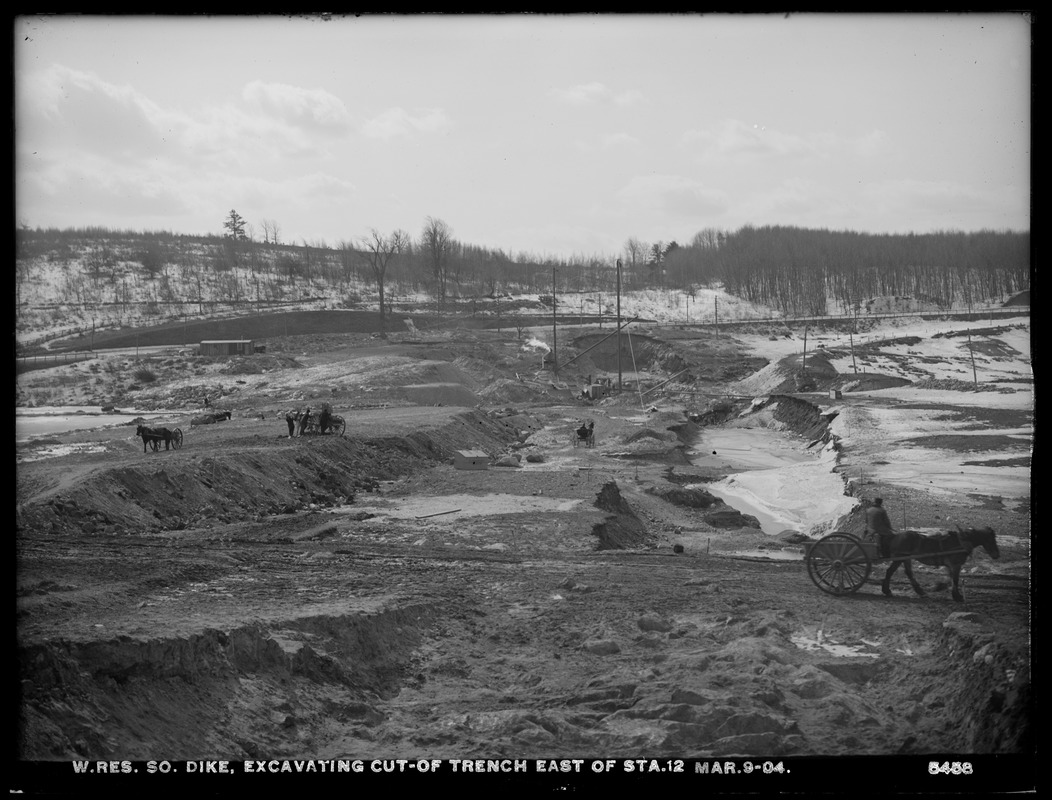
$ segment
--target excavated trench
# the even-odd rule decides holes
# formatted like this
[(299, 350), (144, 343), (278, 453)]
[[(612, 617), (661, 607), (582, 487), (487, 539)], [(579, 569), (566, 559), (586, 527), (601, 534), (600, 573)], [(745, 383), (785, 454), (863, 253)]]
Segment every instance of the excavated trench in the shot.
[[(662, 611), (627, 620), (620, 596), (629, 580), (618, 572), (606, 580), (619, 599), (603, 599), (605, 586), (558, 578), (569, 570), (552, 562), (538, 592), (494, 610), (485, 601), (486, 590), (503, 597), (498, 573), (486, 573), (478, 586), (455, 601), (391, 595), (354, 608), (334, 601), (326, 611), (272, 614), (248, 624), (220, 624), (169, 636), (65, 637), (36, 641), (21, 648), (22, 758), (238, 759), (346, 756), (356, 748), (396, 748), (404, 741), (431, 742), (438, 757), (449, 744), (463, 745), (459, 756), (513, 743), (538, 756), (573, 745), (583, 752), (617, 754), (702, 752), (708, 754), (834, 752), (839, 740), (861, 752), (888, 752), (913, 746), (903, 731), (936, 715), (942, 724), (918, 745), (970, 752), (1018, 752), (1032, 741), (1027, 654), (1000, 643), (980, 614), (958, 618), (913, 662), (897, 656), (881, 662), (812, 656), (792, 642), (809, 613), (749, 611), (765, 589), (761, 574), (754, 594), (733, 567), (712, 565), (723, 577), (699, 582), (680, 560), (652, 589), (638, 589), (646, 604), (665, 604)], [(333, 471), (335, 447), (345, 461), (340, 484), (325, 488), (335, 498), (358, 489), (354, 482), (383, 468), (393, 475), (416, 459), (446, 459), (464, 439), (510, 441), (530, 426), (524, 418), (493, 421), (468, 414), (443, 436), (431, 431), (355, 449), (337, 441), (295, 461), (303, 472), (285, 483), (307, 487)], [(608, 516), (591, 530), (600, 553), (647, 547), (647, 527), (612, 481), (603, 485), (595, 505)], [(455, 723), (404, 717), (426, 679), (470, 706), (478, 694), (500, 709), (459, 715)], [(195, 482), (165, 476), (161, 495), (184, 507), (197, 490), (216, 503), (217, 486), (239, 478), (246, 493), (255, 485), (251, 468), (228, 467), (223, 483), (212, 481), (218, 458), (202, 460)], [(779, 397), (780, 421), (812, 438), (823, 435), (817, 409), (803, 401)], [(34, 511), (56, 531), (73, 524), (84, 512), (68, 496)], [(571, 660), (602, 658), (624, 652), (636, 660), (629, 676), (607, 666)], [(595, 621), (564, 601), (598, 596)], [(300, 491), (270, 502), (296, 504), (318, 499)], [(79, 496), (81, 504), (99, 500), (102, 481)], [(101, 523), (116, 531), (142, 523), (131, 518)], [(523, 570), (510, 561), (505, 568), (520, 579)], [(578, 670), (586, 663), (592, 677), (584, 683)], [(126, 473), (121, 490), (137, 494)], [(453, 628), (463, 638), (444, 642)], [(413, 724), (426, 727), (414, 738)]]

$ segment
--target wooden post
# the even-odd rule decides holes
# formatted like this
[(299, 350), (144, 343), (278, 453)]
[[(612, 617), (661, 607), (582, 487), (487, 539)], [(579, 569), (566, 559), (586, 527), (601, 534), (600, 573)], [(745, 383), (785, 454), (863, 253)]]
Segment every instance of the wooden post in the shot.
[(553, 266), (552, 273), (553, 327), (553, 347), (552, 351), (553, 363), (553, 373), (555, 378), (558, 378), (557, 340), (556, 315), (556, 291), (555, 282), (556, 270)]
[(968, 338), (968, 342), (971, 361), (973, 372), (973, 383), (977, 389), (977, 377), (974, 356), (974, 352), (972, 348), (971, 338), (969, 329)]
[(805, 329), (803, 346), (802, 369), (802, 373), (806, 378), (806, 351), (807, 343), (808, 327), (805, 323)]
[(622, 374), (621, 351), (621, 305), (620, 301), (621, 295), (621, 275), (622, 261), (618, 258), (616, 262), (617, 314), (617, 323), (618, 327), (617, 338), (618, 387), (619, 393), (622, 389)]

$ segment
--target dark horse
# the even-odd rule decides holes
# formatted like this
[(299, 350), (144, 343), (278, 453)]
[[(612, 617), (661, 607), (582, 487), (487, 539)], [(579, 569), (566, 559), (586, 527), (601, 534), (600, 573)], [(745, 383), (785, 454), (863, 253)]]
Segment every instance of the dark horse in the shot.
[(953, 584), (952, 596), (955, 601), (964, 601), (959, 586), (959, 577), (961, 569), (970, 556), (974, 548), (981, 547), (994, 559), (999, 559), (999, 552), (993, 529), (987, 528), (959, 530), (927, 537), (914, 531), (907, 531), (894, 535), (891, 545), (892, 560), (882, 582), (882, 593), (891, 597), (890, 580), (900, 564), (904, 565), (905, 571), (913, 589), (920, 596), (925, 596), (924, 592), (913, 576), (911, 559), (930, 566), (945, 566)]
[(154, 451), (158, 451), (160, 442), (163, 440), (165, 445), (165, 449), (169, 451), (173, 438), (173, 434), (171, 430), (166, 427), (150, 427), (139, 425), (137, 428), (136, 435), (142, 437), (145, 454), (148, 445), (152, 447)]

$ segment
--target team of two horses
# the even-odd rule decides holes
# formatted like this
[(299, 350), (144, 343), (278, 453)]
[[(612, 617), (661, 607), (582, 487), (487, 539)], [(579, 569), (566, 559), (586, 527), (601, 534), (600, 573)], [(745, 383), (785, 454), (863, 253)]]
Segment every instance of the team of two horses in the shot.
[(154, 452), (158, 452), (162, 441), (166, 450), (173, 448), (178, 449), (182, 442), (182, 433), (180, 429), (170, 429), (166, 427), (151, 427), (139, 425), (136, 431), (136, 436), (142, 438), (143, 442), (144, 454), (149, 446)]

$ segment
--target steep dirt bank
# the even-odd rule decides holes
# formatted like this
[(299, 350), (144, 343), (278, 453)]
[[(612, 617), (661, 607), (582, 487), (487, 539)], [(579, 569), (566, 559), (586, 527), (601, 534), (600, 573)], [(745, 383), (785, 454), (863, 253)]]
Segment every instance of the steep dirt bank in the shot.
[[(439, 462), (450, 462), (456, 449), (480, 449), (497, 454), (540, 425), (535, 419), (512, 412), (467, 411), (439, 415), (432, 426), (404, 434), (381, 435), (363, 440), (333, 436), (291, 440), (273, 432), (282, 422), (259, 423), (249, 420), (187, 436), (183, 450), (155, 454), (120, 452), (80, 457), (79, 479), (55, 475), (49, 461), (22, 464), (19, 471), (19, 524), (39, 532), (123, 533), (194, 528), (351, 503), (359, 492), (375, 490), (381, 482), (391, 481)], [(201, 438), (215, 438), (233, 429), (238, 435), (219, 446), (200, 447)]]

